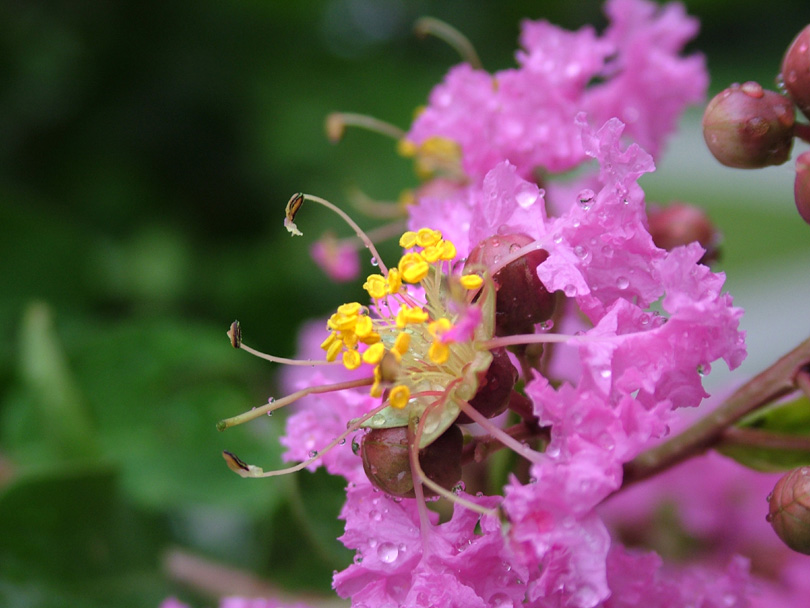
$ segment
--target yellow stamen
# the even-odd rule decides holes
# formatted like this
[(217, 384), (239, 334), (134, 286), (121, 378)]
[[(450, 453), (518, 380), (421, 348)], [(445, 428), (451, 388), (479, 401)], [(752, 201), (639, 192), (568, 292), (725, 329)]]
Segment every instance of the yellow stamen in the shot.
[(403, 281), (414, 284), (420, 282), (426, 277), (429, 270), (429, 264), (420, 253), (411, 252), (404, 255), (399, 262), (398, 268)]
[(355, 326), (354, 331), (356, 333), (357, 337), (361, 339), (368, 336), (372, 333), (373, 329), (373, 324), (372, 319), (368, 316), (363, 315), (358, 318)]
[(481, 287), (483, 283), (483, 279), (479, 276), (474, 274), (468, 274), (460, 277), (460, 282), (463, 287), (468, 290), (472, 290), (477, 289)]
[(406, 231), (401, 237), (399, 241), (399, 246), (405, 249), (409, 249), (416, 246), (417, 238), (417, 233), (410, 231)]
[(449, 357), (450, 350), (448, 345), (438, 341), (434, 341), (428, 349), (428, 356), (430, 360), (439, 365), (446, 363)]
[(412, 307), (405, 305), (399, 309), (396, 318), (396, 323), (398, 328), (402, 329), (409, 324), (420, 324), (425, 322), (429, 318), (427, 312), (418, 307)]
[(410, 398), (410, 391), (406, 385), (398, 385), (391, 389), (389, 397), (389, 401), (392, 407), (398, 409), (404, 408), (407, 404)]
[(440, 231), (433, 230), (429, 228), (422, 228), (417, 231), (416, 242), (417, 245), (424, 248), (434, 245), (440, 241), (442, 237), (442, 235)]
[(376, 274), (368, 276), (366, 281), (363, 286), (363, 287), (373, 299), (382, 299), (387, 293), (387, 284), (385, 279), (382, 275)]
[(337, 358), (337, 356), (343, 347), (343, 343), (337, 339), (331, 343), (327, 349), (326, 360), (330, 362), (334, 362)]
[(404, 355), (407, 351), (410, 345), (411, 338), (410, 334), (403, 332), (398, 334), (391, 351)]
[(354, 370), (361, 366), (362, 360), (360, 354), (355, 350), (348, 350), (343, 353), (342, 360), (344, 367), (349, 370)]
[(363, 362), (374, 365), (380, 362), (385, 352), (385, 348), (383, 342), (379, 342), (369, 347), (363, 354), (362, 357)]
[(389, 270), (388, 281), (388, 293), (393, 294), (397, 293), (401, 290), (402, 286), (402, 282), (400, 274), (398, 268), (393, 268)]

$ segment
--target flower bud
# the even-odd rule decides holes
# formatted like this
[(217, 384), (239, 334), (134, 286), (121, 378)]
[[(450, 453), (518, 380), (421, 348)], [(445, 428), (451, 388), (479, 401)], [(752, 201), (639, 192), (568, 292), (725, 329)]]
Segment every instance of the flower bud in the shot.
[(656, 246), (669, 251), (676, 247), (696, 241), (706, 250), (703, 261), (710, 261), (717, 258), (717, 244), (719, 237), (716, 228), (703, 210), (695, 206), (680, 202), (676, 202), (664, 207), (648, 207), (648, 219), (649, 231)]
[[(492, 418), (504, 412), (509, 405), (511, 393), (518, 378), (518, 373), (505, 350), (501, 348), (492, 351), (493, 359), (485, 374), (479, 374), (479, 384), (476, 394), (469, 402), (475, 409), (487, 418)], [(456, 424), (467, 424), (473, 422), (463, 411), (456, 420)]]
[[(556, 301), (554, 294), (549, 293), (537, 275), (537, 267), (548, 258), (548, 252), (538, 248), (507, 264), (493, 275), (496, 291), (496, 303), (495, 334), (500, 336), (533, 333), (535, 324), (548, 320), (554, 312)], [(465, 265), (465, 269), (477, 267), (491, 267), (497, 264), (506, 256), (534, 240), (525, 234), (494, 235), (480, 242), (472, 249)]]
[(741, 85), (735, 84), (720, 93), (709, 102), (703, 117), (703, 133), (707, 146), (718, 161), (727, 166), (738, 168), (760, 168), (784, 163), (788, 158), (791, 150), (794, 124), (794, 111), (792, 103), (787, 97), (771, 91), (764, 90), (757, 82), (747, 82)]
[[(363, 437), (361, 445), (361, 456), (365, 473), (374, 486), (386, 493), (396, 497), (411, 498), (415, 496), (413, 479), (410, 465), (408, 431), (407, 426), (381, 429), (372, 429)], [(427, 477), (442, 487), (450, 490), (461, 478), (461, 459), (463, 443), (463, 436), (459, 426), (453, 425), (429, 445), (419, 451), (419, 463)], [(425, 496), (434, 496), (434, 492), (425, 486)]]
[(799, 213), (806, 223), (810, 224), (810, 151), (800, 154), (796, 161), (796, 176), (794, 184), (794, 196), (796, 205)]
[(775, 532), (786, 545), (798, 552), (810, 555), (810, 467), (801, 467), (790, 472), (779, 480), (768, 498), (769, 504), (769, 512), (766, 518), (771, 524)]
[(781, 72), (781, 82), (792, 100), (804, 115), (810, 120), (810, 25), (807, 25), (795, 38), (788, 49), (782, 63)]

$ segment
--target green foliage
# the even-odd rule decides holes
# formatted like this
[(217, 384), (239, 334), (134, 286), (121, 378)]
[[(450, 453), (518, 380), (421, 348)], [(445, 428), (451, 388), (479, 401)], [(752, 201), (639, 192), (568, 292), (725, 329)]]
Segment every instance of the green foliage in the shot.
[[(757, 432), (750, 435), (751, 443), (747, 445), (740, 443), (721, 445), (718, 451), (753, 469), (766, 472), (785, 471), (810, 464), (810, 400), (805, 396), (754, 413), (743, 420), (737, 427)], [(808, 447), (804, 449), (793, 447), (785, 447), (791, 438), (807, 439)], [(774, 447), (762, 445), (763, 441), (757, 442), (757, 438), (763, 440), (772, 439), (783, 446)]]

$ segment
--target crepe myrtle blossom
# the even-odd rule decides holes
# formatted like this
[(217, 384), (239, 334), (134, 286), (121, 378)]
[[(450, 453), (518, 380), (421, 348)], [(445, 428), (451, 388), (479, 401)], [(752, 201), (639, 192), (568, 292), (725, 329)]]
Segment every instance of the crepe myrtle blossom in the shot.
[(574, 118), (582, 110), (599, 124), (615, 116), (626, 124), (628, 138), (638, 143), (656, 157), (685, 106), (703, 100), (708, 82), (703, 59), (700, 55), (680, 56), (685, 45), (697, 33), (698, 21), (686, 15), (681, 4), (670, 3), (663, 6), (644, 0), (609, 0), (605, 7), (609, 25), (600, 36), (591, 26), (572, 32), (543, 21), (526, 21), (521, 25), (520, 49), (516, 54), (518, 67), (490, 74), (467, 63), (456, 65), (430, 94), (429, 103), (412, 124), (401, 147), (421, 159), (456, 156), (465, 175), (478, 182), (497, 164), (507, 159), (523, 178), (570, 170), (587, 159)]
[[(647, 589), (653, 605), (665, 606), (668, 592), (684, 598), (722, 597), (728, 606), (744, 606), (748, 579), (744, 560), (732, 560), (722, 573), (663, 570), (658, 556), (629, 553), (612, 540), (597, 507), (622, 485), (622, 465), (667, 432), (675, 409), (696, 406), (707, 396), (700, 379), (718, 358), (735, 368), (745, 356), (744, 337), (737, 327), (742, 312), (722, 290), (724, 278), (698, 263), (705, 251), (696, 243), (666, 251), (655, 246), (647, 230), (643, 194), (636, 179), (654, 168), (651, 157), (637, 145), (623, 145), (623, 123), (613, 118), (595, 130), (581, 114), (575, 119), (584, 152), (599, 165), (594, 189), (579, 193), (562, 214), (551, 218), (544, 209), (543, 191), (523, 178), (507, 160), (496, 165), (455, 212), (469, 220), (469, 237), (456, 243), (445, 236), (459, 229), (437, 218), (431, 227), (406, 232), (399, 241), (405, 252), (396, 267), (387, 268), (370, 240), (365, 241), (381, 272), (369, 275), (364, 286), (370, 303), (344, 303), (328, 320), (317, 347), (324, 359), (315, 359), (311, 328), (305, 333), (305, 348), (300, 360), (269, 359), (290, 364), (287, 382), (292, 394), (220, 423), (222, 429), (300, 400), (283, 440), (289, 459), (301, 462), (284, 470), (266, 472), (226, 452), (227, 464), (243, 477), (265, 477), (321, 465), (348, 480), (343, 543), (357, 552), (354, 563), (334, 577), (334, 588), (356, 606), (567, 606), (579, 608), (632, 605), (618, 590)], [(487, 456), (500, 446), (509, 447), (527, 463), (527, 476), (510, 476), (501, 495), (468, 494), (459, 482), (463, 465), (486, 466)], [(544, 311), (522, 334), (498, 316), (519, 310), (519, 298), (533, 298)], [(337, 212), (364, 239), (364, 234), (342, 210), (313, 195), (294, 195), (288, 204), (286, 225), (293, 234), (300, 234), (293, 218), (308, 200)], [(453, 505), (453, 517), (443, 522), (428, 507), (430, 496), (447, 498)], [(233, 345), (249, 350), (236, 323), (230, 333)], [(501, 372), (493, 363), (505, 346), (513, 350)], [(503, 279), (517, 268), (530, 268), (525, 282)], [(507, 408), (519, 422), (490, 418)], [(551, 331), (556, 327), (577, 328), (568, 334)]]

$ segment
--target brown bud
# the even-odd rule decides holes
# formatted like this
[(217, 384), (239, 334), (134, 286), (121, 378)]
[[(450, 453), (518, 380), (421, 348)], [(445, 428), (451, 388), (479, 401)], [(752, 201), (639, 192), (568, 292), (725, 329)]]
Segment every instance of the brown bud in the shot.
[[(548, 320), (554, 312), (556, 301), (554, 294), (549, 293), (537, 275), (537, 267), (547, 259), (548, 252), (538, 248), (507, 264), (493, 275), (496, 291), (496, 321), (495, 334), (501, 336), (533, 332), (535, 324)], [(494, 235), (480, 242), (472, 249), (465, 265), (465, 269), (473, 269), (477, 267), (491, 268), (510, 254), (534, 240), (525, 234)]]
[[(476, 394), (469, 402), (475, 409), (487, 418), (492, 418), (504, 412), (509, 405), (511, 392), (518, 378), (518, 373), (505, 350), (501, 348), (492, 351), (493, 359), (485, 374), (479, 374), (479, 384)], [(473, 422), (463, 411), (455, 421), (459, 424), (467, 424)]]
[(764, 90), (757, 82), (747, 82), (741, 85), (735, 84), (712, 98), (703, 115), (703, 133), (707, 146), (718, 161), (727, 166), (738, 168), (760, 168), (784, 163), (788, 158), (791, 150), (794, 126), (794, 111), (792, 103), (787, 97), (771, 91)]
[[(410, 464), (408, 434), (406, 426), (383, 429), (372, 429), (363, 437), (360, 449), (365, 473), (374, 486), (386, 493), (395, 497), (411, 498), (415, 496), (413, 479)], [(461, 478), (461, 459), (463, 443), (463, 434), (458, 426), (453, 425), (429, 445), (419, 451), (419, 463), (427, 477), (442, 487), (450, 490)], [(425, 496), (436, 495), (429, 488), (424, 487)]]
[(703, 260), (708, 261), (716, 258), (717, 252), (718, 233), (715, 227), (704, 211), (698, 207), (684, 203), (677, 202), (664, 207), (648, 207), (648, 219), (649, 231), (657, 247), (667, 250), (696, 241), (707, 251)]
[(804, 221), (810, 224), (810, 151), (800, 154), (796, 161), (796, 175), (794, 185), (794, 196), (796, 205), (799, 213)]
[(792, 100), (804, 115), (810, 120), (810, 25), (807, 25), (795, 38), (788, 49), (783, 60), (781, 70), (781, 82)]
[(779, 480), (768, 498), (769, 504), (769, 512), (766, 517), (781, 540), (790, 548), (801, 553), (810, 554), (810, 467), (801, 467), (790, 472)]

